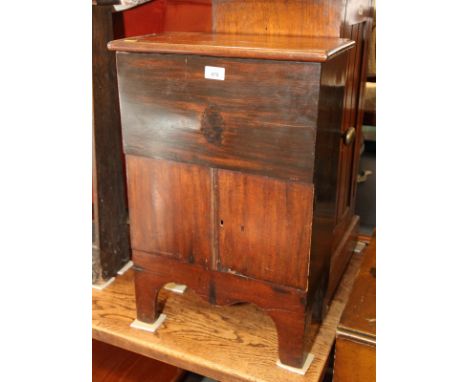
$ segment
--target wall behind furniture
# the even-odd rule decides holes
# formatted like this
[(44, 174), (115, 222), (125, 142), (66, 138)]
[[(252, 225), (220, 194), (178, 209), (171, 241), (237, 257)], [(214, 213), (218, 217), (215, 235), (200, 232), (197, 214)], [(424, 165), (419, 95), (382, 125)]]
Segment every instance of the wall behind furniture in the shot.
[(128, 10), (115, 15), (115, 27), (116, 37), (127, 37), (167, 31), (180, 31), (207, 32), (211, 31), (211, 0), (154, 0), (137, 7)]

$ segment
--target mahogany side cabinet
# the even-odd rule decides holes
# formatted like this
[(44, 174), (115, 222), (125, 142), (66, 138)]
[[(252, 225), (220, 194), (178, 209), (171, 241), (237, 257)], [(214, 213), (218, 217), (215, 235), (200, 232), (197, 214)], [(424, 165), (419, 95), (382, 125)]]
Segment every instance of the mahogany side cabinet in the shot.
[(108, 47), (116, 52), (123, 140), (126, 157), (131, 239), (134, 263), (138, 320), (152, 323), (161, 311), (157, 304), (158, 291), (169, 281), (185, 284), (213, 304), (253, 303), (268, 313), (277, 326), (280, 360), (285, 364), (301, 368), (308, 350), (304, 335), (314, 323), (320, 322), (326, 309), (326, 298), (340, 274), (333, 272), (332, 249), (337, 210), (340, 146), (352, 143), (354, 136), (353, 130), (341, 133), (348, 55), (354, 48), (354, 41), (340, 38), (245, 35), (214, 33), (166, 33), (112, 41)]

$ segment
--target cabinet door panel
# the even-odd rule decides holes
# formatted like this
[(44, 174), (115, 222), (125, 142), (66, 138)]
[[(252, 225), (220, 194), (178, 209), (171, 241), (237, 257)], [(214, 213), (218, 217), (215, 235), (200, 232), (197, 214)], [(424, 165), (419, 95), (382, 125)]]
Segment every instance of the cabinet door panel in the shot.
[(133, 249), (177, 258), (190, 263), (195, 263), (206, 266), (208, 264), (211, 252), (211, 221), (210, 217), (211, 199), (211, 180), (209, 168), (161, 160), (151, 159), (127, 155), (127, 170), (131, 239)]
[[(352, 127), (356, 128), (356, 137), (351, 145), (346, 145), (341, 141), (340, 154), (340, 166), (338, 182), (338, 212), (337, 217), (339, 221), (346, 221), (345, 226), (339, 228), (339, 231), (346, 229), (353, 214), (355, 195), (356, 174), (353, 173), (356, 166), (356, 152), (359, 152), (361, 143), (362, 117), (362, 112), (359, 111), (360, 92), (362, 81), (362, 60), (363, 58), (365, 23), (358, 23), (347, 28), (347, 37), (357, 42), (356, 46), (350, 53), (348, 60), (347, 73), (347, 80), (345, 96), (345, 106), (342, 127), (342, 133), (345, 134), (348, 129)], [(343, 232), (339, 234), (342, 236)]]
[(240, 274), (262, 280), (273, 282), (277, 284), (305, 289), (307, 285), (312, 219), (313, 193), (313, 185), (294, 182), (282, 181), (270, 178), (227, 171), (219, 170), (218, 175), (219, 205), (219, 261), (221, 270)]

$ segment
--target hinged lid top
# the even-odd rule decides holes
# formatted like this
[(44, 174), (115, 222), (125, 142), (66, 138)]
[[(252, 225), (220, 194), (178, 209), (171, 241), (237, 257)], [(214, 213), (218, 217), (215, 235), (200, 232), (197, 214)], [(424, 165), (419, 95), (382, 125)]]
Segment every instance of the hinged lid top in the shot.
[(226, 57), (249, 58), (297, 61), (323, 62), (344, 51), (354, 46), (354, 41), (348, 39), (319, 37), (275, 36), (204, 33), (203, 33), (162, 33), (128, 38), (112, 41), (108, 44), (108, 48), (115, 51), (149, 53), (164, 53), (187, 54)]

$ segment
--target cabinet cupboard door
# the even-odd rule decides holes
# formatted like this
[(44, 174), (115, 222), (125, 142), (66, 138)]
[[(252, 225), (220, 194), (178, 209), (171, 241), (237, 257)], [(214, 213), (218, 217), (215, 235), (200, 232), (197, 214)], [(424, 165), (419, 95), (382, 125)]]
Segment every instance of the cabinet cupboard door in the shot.
[(210, 168), (174, 162), (127, 155), (127, 173), (131, 239), (132, 249), (170, 257), (189, 263), (195, 263), (207, 267), (211, 256), (211, 220), (210, 216), (211, 206), (211, 185)]
[(283, 285), (305, 289), (307, 283), (312, 227), (313, 185), (295, 182), (288, 182), (265, 177), (222, 170), (218, 170), (219, 230), (219, 266), (221, 270)]
[(312, 227), (313, 184), (291, 182), (260, 176), (187, 164), (127, 155), (128, 196), (129, 200), (132, 249), (203, 266), (207, 269), (212, 268), (282, 285), (303, 289), (307, 289), (307, 284)]

